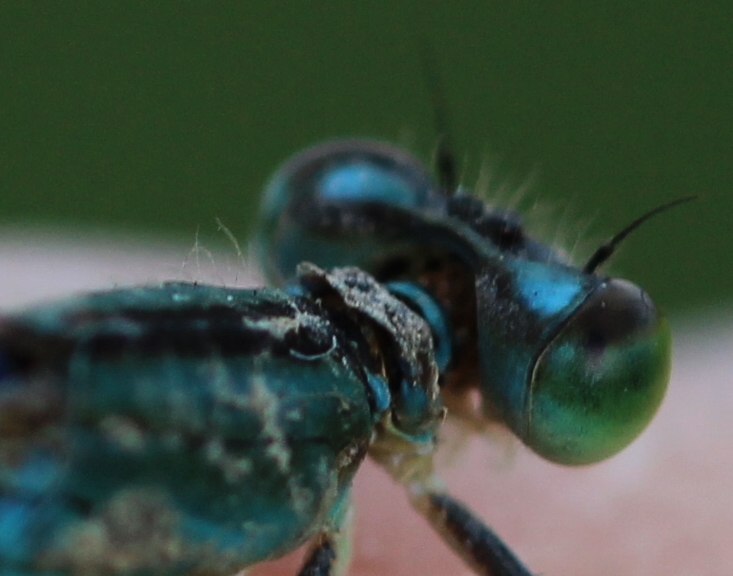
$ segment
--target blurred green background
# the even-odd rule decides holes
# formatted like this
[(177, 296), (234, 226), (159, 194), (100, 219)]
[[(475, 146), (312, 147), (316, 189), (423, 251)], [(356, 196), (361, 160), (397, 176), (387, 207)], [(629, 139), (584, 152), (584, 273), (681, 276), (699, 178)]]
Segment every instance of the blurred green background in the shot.
[(255, 219), (259, 193), (268, 176), (290, 153), (325, 138), (352, 134), (392, 139), (428, 159), (437, 142), (429, 97), (421, 71), (420, 46), (426, 42), (433, 46), (444, 82), (457, 149), (465, 165), (463, 182), (473, 184), (484, 162), (498, 181), (517, 187), (531, 177), (533, 183), (524, 206), (554, 205), (545, 227), (553, 237), (604, 239), (652, 206), (695, 192), (703, 199), (658, 218), (629, 239), (612, 267), (646, 287), (665, 308), (681, 311), (721, 306), (732, 299), (733, 183), (733, 2), (627, 1), (603, 2), (454, 1), (166, 2), (49, 2), (37, 1), (0, 4), (0, 224), (81, 224), (134, 234), (154, 232), (192, 242), (197, 230), (217, 232), (214, 218), (219, 216), (239, 239), (246, 238)]

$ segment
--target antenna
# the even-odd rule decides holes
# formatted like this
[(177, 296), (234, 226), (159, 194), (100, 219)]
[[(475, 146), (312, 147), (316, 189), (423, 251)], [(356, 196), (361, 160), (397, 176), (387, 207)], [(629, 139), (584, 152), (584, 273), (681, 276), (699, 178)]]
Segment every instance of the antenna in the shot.
[(661, 205), (653, 209), (639, 217), (610, 239), (603, 243), (594, 253), (583, 267), (582, 271), (589, 274), (593, 273), (597, 268), (611, 257), (619, 245), (627, 236), (641, 225), (652, 217), (673, 207), (689, 202), (698, 198), (698, 195), (691, 195)]
[(432, 45), (426, 41), (422, 43), (422, 63), (424, 78), (431, 97), (435, 126), (439, 139), (438, 148), (435, 160), (435, 168), (441, 188), (447, 196), (452, 196), (458, 188), (457, 163), (452, 144), (452, 140), (449, 127), (450, 123), (448, 117), (446, 101), (435, 55)]

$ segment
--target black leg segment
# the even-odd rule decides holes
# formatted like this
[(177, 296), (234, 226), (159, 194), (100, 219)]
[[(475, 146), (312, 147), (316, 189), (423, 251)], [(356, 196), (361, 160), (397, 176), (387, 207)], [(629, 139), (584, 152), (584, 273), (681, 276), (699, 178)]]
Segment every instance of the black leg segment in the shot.
[(512, 552), (492, 530), (460, 503), (448, 495), (432, 493), (426, 495), (415, 502), (416, 506), (427, 518), (448, 544), (479, 574), (486, 576), (532, 576)]
[(333, 573), (333, 569), (336, 558), (336, 552), (333, 543), (330, 538), (324, 537), (310, 552), (298, 576), (331, 576)]

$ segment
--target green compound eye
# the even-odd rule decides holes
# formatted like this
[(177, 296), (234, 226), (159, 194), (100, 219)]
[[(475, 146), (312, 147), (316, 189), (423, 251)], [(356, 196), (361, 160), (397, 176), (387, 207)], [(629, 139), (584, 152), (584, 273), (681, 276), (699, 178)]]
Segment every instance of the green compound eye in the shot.
[(663, 398), (669, 376), (671, 357), (671, 340), (668, 322), (641, 288), (623, 280), (609, 279), (590, 296), (550, 342), (537, 360), (532, 376), (527, 405), (524, 442), (536, 452), (549, 460), (566, 465), (577, 465), (598, 462), (620, 451), (639, 435), (653, 417)]

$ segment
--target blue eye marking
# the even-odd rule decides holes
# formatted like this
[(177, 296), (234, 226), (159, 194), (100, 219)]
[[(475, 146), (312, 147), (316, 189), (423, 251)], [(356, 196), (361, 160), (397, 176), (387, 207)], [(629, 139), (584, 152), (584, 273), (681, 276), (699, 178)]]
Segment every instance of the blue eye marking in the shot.
[(525, 231), (518, 214), (488, 205), (455, 184), (454, 161), (443, 151), (437, 180), (417, 158), (387, 143), (355, 139), (323, 143), (293, 157), (278, 170), (266, 188), (256, 243), (262, 264), (276, 288), (241, 289), (181, 283), (89, 293), (0, 317), (0, 576), (144, 576), (227, 575), (313, 542), (300, 574), (329, 576), (342, 568), (348, 554), (352, 479), (367, 456), (405, 487), (411, 504), (478, 574), (525, 576), (531, 574), (492, 530), (445, 490), (432, 464), (439, 431), (446, 416), (470, 424), (471, 430), (500, 422), (538, 455), (561, 464), (578, 465), (606, 459), (630, 443), (646, 426), (662, 400), (670, 370), (670, 337), (666, 319), (640, 287), (596, 272), (620, 240), (649, 215), (621, 232), (580, 269)]
[(410, 188), (408, 183), (401, 180), (396, 175), (383, 173), (374, 171), (372, 166), (362, 163), (358, 163), (353, 165), (334, 169), (323, 176), (320, 186), (322, 197), (327, 200), (362, 201), (382, 202), (407, 207), (411, 206), (416, 203), (419, 192)]

